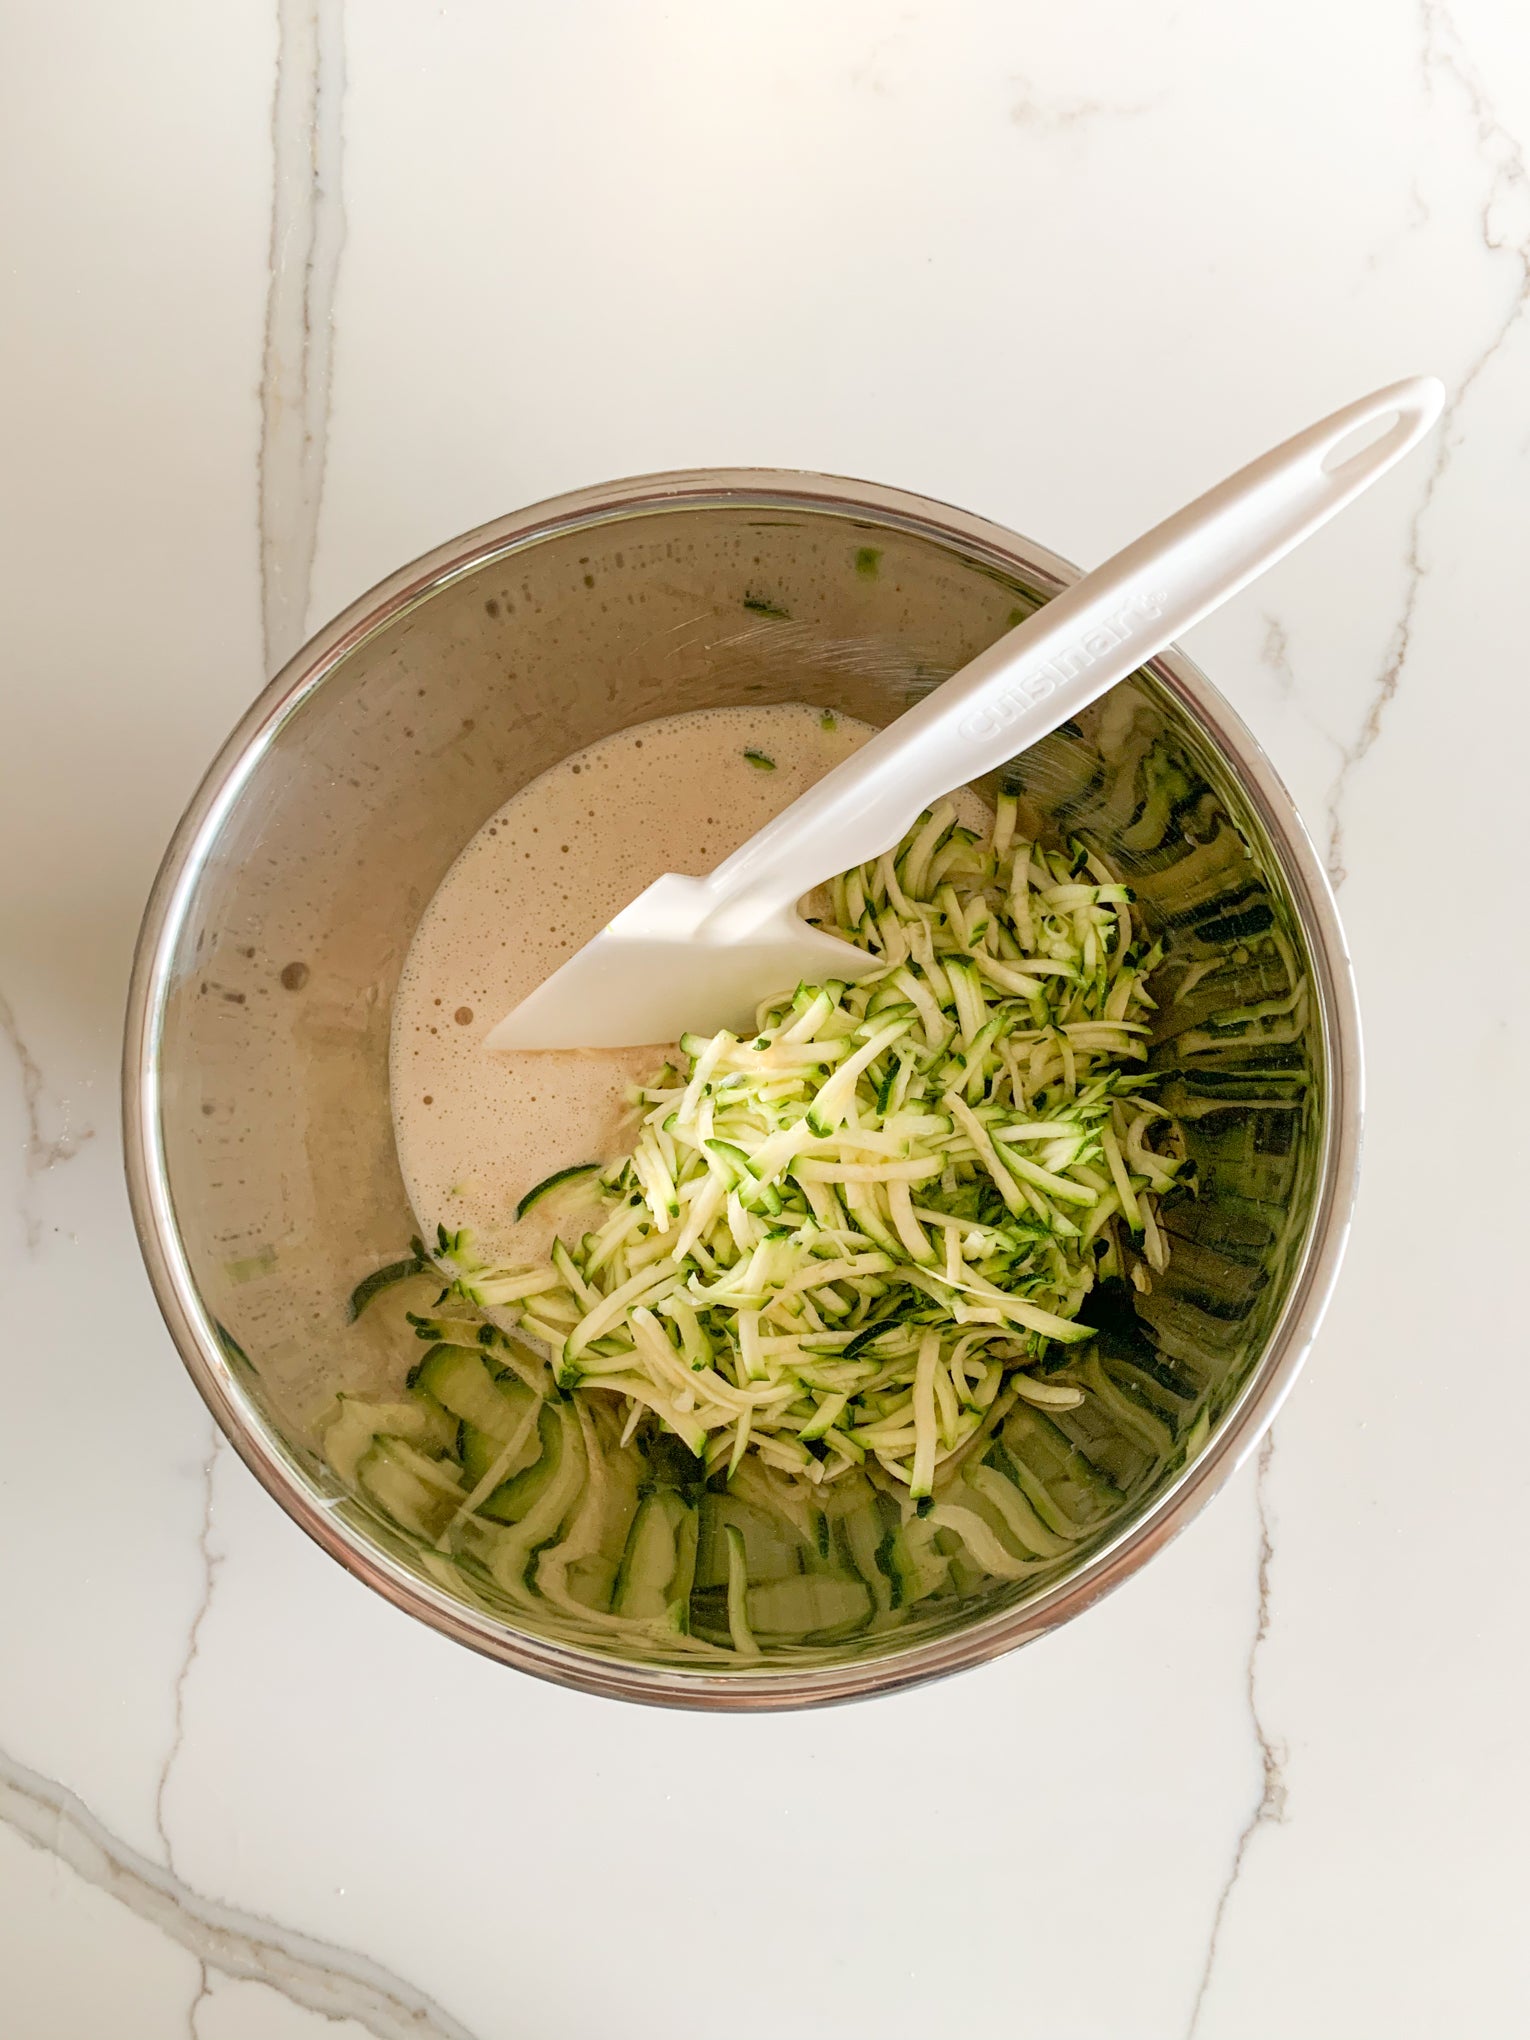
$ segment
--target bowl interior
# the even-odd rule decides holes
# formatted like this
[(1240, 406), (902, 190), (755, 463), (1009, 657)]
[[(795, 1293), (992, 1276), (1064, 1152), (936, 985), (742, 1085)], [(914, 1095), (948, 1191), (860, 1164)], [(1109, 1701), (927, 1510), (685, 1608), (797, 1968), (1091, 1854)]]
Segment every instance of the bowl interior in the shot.
[[(362, 1276), (400, 1254), (414, 1229), (393, 1152), (387, 1086), (390, 999), (418, 917), (455, 855), (499, 804), (546, 767), (610, 732), (662, 714), (715, 705), (800, 700), (885, 724), (1058, 586), (1057, 565), (917, 520), (763, 490), (636, 502), (520, 528), (343, 635), (248, 741), (203, 821), (161, 937), (155, 1068), (169, 1250), (222, 1420), (257, 1441), (266, 1476), (311, 1524), (321, 1513), (422, 1607), (463, 1606), (479, 1644), (572, 1678), (613, 1650), (664, 1674), (727, 1680), (730, 1668), (578, 1629), (533, 1594), (507, 1599), (484, 1574), (423, 1543), (333, 1476), (320, 1442), (338, 1392), (397, 1393), (418, 1351), (399, 1312), (372, 1310), (348, 1325), (345, 1301)], [(1012, 774), (1050, 833), (1094, 846), (1127, 877), (1166, 948), (1152, 1058), (1198, 1163), (1199, 1192), (1166, 1208), (1172, 1260), (1148, 1293), (1105, 1300), (1084, 1405), (1051, 1417), (1023, 1409), (1008, 1446), (1048, 1535), (1046, 1568), (1019, 1582), (990, 1576), (955, 1544), (933, 1592), (889, 1576), (874, 1619), (772, 1645), (752, 1676), (904, 1656), (956, 1631), (991, 1623), (1084, 1572), (1165, 1499), (1247, 1389), (1284, 1310), (1310, 1233), (1323, 1162), (1323, 1019), (1286, 870), (1239, 778), (1187, 706), (1173, 661), (1130, 682), (1018, 761)]]

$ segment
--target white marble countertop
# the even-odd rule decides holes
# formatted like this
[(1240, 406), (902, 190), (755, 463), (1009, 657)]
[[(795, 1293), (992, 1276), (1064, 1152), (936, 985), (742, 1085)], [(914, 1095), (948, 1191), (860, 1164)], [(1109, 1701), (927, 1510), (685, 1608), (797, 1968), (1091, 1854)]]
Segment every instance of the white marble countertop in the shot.
[[(1300, 2034), (1369, 2040), (1529, 2031), (1524, 1440), (1530, 1397), (1520, 1294), (1526, 1109), (1512, 1072), (1529, 1005), (1522, 879), (1523, 594), (1530, 551), (1530, 16), (1500, 0), (1289, 0), (1279, 10), (1207, 0), (762, 0), (448, 0), (155, 0), (23, 5), (0, 28), (6, 579), (0, 1241), (7, 1295), (0, 1503), (0, 2029), (19, 2040), (317, 2040), (321, 2033), (515, 2040), (923, 2040), (1257, 2040)], [(1370, 1053), (1367, 1171), (1349, 1265), (1306, 1373), (1262, 1453), (1168, 1553), (1066, 1633), (965, 1679), (871, 1707), (781, 1719), (691, 1719), (575, 1698), (470, 1657), (372, 1598), (311, 1547), (216, 1440), (149, 1299), (122, 1186), (115, 1077), (127, 960), (149, 879), (179, 809), (235, 715), (304, 633), (397, 563), (499, 511), (604, 476), (694, 464), (795, 464), (902, 483), (991, 515), (1087, 564), (1242, 459), (1370, 385), (1428, 369), (1451, 387), (1444, 433), (1321, 538), (1193, 636), (1191, 648), (1262, 736), (1332, 860), (1360, 974)]]

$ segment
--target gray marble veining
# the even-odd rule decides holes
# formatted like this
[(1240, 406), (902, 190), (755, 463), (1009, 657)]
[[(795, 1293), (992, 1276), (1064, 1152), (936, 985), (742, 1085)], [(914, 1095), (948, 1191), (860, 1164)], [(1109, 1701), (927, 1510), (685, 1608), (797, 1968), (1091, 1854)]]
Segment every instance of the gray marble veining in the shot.
[(1421, 72), (1425, 95), (1444, 101), (1465, 124), (1484, 180), (1478, 203), (1478, 228), (1485, 253), (1508, 264), (1509, 294), (1499, 316), (1477, 342), (1467, 366), (1454, 382), (1433, 445), (1433, 454), (1406, 537), (1404, 595), (1385, 658), (1357, 733), (1340, 747), (1340, 760), (1327, 800), (1329, 874), (1336, 888), (1347, 878), (1345, 800), (1355, 771), (1376, 746), (1409, 662), (1417, 618), (1430, 563), (1430, 544), (1437, 508), (1465, 427), (1464, 414), (1481, 380), (1530, 305), (1530, 174), (1522, 141), (1506, 126), (1444, 0), (1420, 0)]
[(277, 0), (278, 46), (272, 118), (273, 185), (269, 276), (261, 383), (261, 432), (258, 475), (262, 629), (267, 673), (275, 672), (304, 641), (323, 490), (331, 397), (334, 299), (345, 234), (343, 181), (344, 0)]
[(1217, 1897), (1202, 1968), (1186, 2032), (1186, 2040), (1195, 2040), (1217, 1965), (1223, 1923), (1236, 1890), (1252, 1840), (1262, 1825), (1287, 1821), (1286, 1748), (1268, 1727), (1262, 1713), (1258, 1689), (1258, 1661), (1271, 1627), (1271, 1578), (1274, 1550), (1269, 1483), (1277, 1445), (1273, 1428), (1264, 1438), (1257, 1458), (1256, 1491), (1259, 1538), (1256, 1577), (1256, 1618), (1245, 1669), (1248, 1713), (1260, 1764), (1259, 1795), (1235, 1841), (1227, 1873)]
[(299, 2006), (335, 2020), (353, 2019), (378, 2040), (473, 2040), (468, 2031), (437, 2004), (371, 1960), (298, 1933), (266, 1917), (216, 1902), (112, 1836), (74, 1794), (0, 1751), (0, 1822), (36, 1849), (49, 1853), (87, 1882), (100, 1888), (190, 1952), (202, 1967), (204, 1995), (209, 1972), (262, 1984)]
[(16, 1065), (24, 1118), (20, 1175), (15, 1202), (27, 1253), (35, 1253), (41, 1241), (42, 1220), (31, 1194), (38, 1178), (74, 1157), (93, 1134), (92, 1126), (71, 1123), (70, 1106), (52, 1095), (41, 1066), (22, 1033), (10, 1000), (0, 991), (0, 1038), (8, 1047)]

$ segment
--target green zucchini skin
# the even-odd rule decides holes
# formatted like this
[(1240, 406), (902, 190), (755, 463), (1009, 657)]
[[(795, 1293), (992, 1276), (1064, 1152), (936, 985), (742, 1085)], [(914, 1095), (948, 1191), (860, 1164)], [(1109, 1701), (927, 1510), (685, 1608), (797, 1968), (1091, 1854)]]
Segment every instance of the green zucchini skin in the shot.
[[(986, 835), (959, 825), (947, 803), (921, 816), (894, 853), (833, 880), (821, 925), (878, 954), (878, 970), (856, 982), (796, 986), (739, 1035), (683, 1036), (677, 1056), (631, 1093), (639, 1129), (626, 1155), (556, 1170), (519, 1199), (517, 1220), (578, 1190), (582, 1236), (556, 1236), (536, 1266), (483, 1266), (467, 1233), (445, 1229), (358, 1283), (348, 1306), (353, 1320), (412, 1277), (433, 1273), (447, 1284), (428, 1316), (405, 1314), (423, 1346), (401, 1397), (342, 1397), (324, 1441), (340, 1485), (479, 1590), (578, 1636), (638, 1649), (786, 1658), (926, 1621), (974, 1593), (1027, 1587), (1066, 1567), (1207, 1431), (1203, 1383), (1144, 1336), (1135, 1307), (1167, 1265), (1166, 1213), (1195, 1190), (1184, 1133), (1144, 1061), (1161, 947), (1144, 939), (1128, 887), (1080, 840), (1050, 847), (1022, 836), (1022, 802), (1003, 791)], [(1276, 935), (1248, 926), (1269, 992), (1238, 1024), (1290, 1032), (1302, 985), (1279, 994)]]

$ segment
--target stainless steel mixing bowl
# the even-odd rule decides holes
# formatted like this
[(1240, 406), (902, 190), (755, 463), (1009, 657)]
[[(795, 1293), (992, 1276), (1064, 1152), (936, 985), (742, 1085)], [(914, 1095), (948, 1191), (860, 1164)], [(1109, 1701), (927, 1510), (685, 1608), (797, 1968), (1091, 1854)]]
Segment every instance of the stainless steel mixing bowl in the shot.
[(986, 1582), (884, 1634), (717, 1668), (591, 1648), (534, 1615), (507, 1616), (452, 1561), (408, 1538), (332, 1479), (318, 1442), (337, 1390), (396, 1390), (411, 1355), (374, 1313), (348, 1328), (343, 1303), (359, 1277), (396, 1254), (413, 1229), (393, 1151), (386, 1081), (390, 999), (418, 916), (457, 852), (505, 798), (549, 765), (610, 732), (660, 714), (720, 704), (804, 700), (882, 724), (1074, 576), (1065, 562), (999, 527), (934, 502), (872, 485), (803, 474), (743, 470), (646, 477), (554, 500), (480, 529), (397, 574), (319, 634), (266, 689), (218, 756), (171, 844), (146, 913), (130, 995), (125, 1060), (126, 1155), (133, 1210), (158, 1302), (193, 1379), (238, 1453), (294, 1519), (345, 1567), (408, 1612), (499, 1660), (591, 1692), (704, 1708), (777, 1708), (868, 1695), (967, 1666), (1045, 1633), (1124, 1579), (1185, 1524), (1253, 1446), (1294, 1378), (1334, 1282), (1351, 1210), (1359, 1148), (1360, 1041), (1347, 955), (1325, 880), (1287, 794), (1248, 731), (1194, 666), (1173, 652), (1018, 762), (1023, 787), (1059, 830), (1096, 844), (1127, 870), (1172, 959), (1153, 1055), (1199, 1164), (1199, 1194), (1173, 1211), (1171, 1267), (1104, 1343), (1105, 1366), (1127, 1420), (1123, 1443), (1074, 1426), (1057, 1449), (1111, 1462), (1120, 1498), (1040, 1583)]

